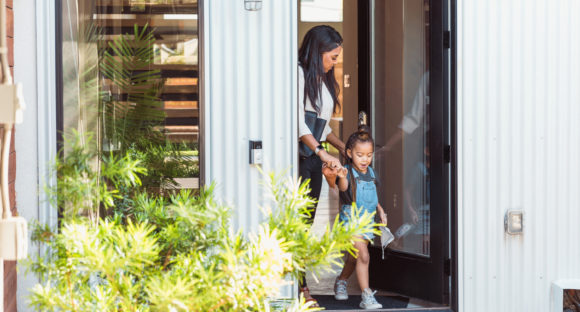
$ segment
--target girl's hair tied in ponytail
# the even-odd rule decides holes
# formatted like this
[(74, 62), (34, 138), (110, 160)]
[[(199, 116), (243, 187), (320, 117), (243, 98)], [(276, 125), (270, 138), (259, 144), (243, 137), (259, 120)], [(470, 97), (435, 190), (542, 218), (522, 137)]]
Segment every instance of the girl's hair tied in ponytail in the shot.
[(357, 132), (359, 139), (363, 140), (364, 141), (369, 140), (370, 136), (370, 130), (368, 126), (366, 125), (360, 125)]

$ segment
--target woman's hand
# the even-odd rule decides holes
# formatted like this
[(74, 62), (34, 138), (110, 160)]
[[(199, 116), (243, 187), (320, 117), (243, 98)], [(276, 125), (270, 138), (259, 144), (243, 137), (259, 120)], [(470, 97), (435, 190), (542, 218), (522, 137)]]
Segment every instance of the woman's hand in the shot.
[[(337, 169), (342, 167), (342, 166), (339, 160), (328, 153), (323, 149), (316, 154), (321, 160), (324, 163), (331, 169)], [(313, 135), (307, 134), (299, 138), (305, 144), (313, 151), (315, 151), (317, 146), (320, 146), (320, 143), (315, 139)], [(334, 136), (328, 135), (332, 138)], [(339, 142), (341, 141), (337, 139)]]
[(342, 168), (342, 166), (339, 160), (325, 151), (321, 151), (318, 155), (320, 158), (322, 162), (326, 163), (327, 166), (332, 169), (337, 169)]

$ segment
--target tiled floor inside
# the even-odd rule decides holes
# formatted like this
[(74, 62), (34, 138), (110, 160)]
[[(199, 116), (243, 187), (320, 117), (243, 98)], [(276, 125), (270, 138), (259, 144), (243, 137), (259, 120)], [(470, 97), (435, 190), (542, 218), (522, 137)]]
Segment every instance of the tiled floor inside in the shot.
[[(329, 223), (333, 223), (338, 212), (339, 202), (338, 189), (329, 189), (327, 182), (323, 181), (321, 196), (313, 225), (311, 230), (315, 233), (322, 234)], [(340, 272), (340, 268), (336, 267), (334, 273), (325, 273), (318, 277), (317, 282), (311, 274), (307, 274), (307, 284), (313, 296), (320, 295), (334, 295), (333, 288), (336, 277)], [(411, 297), (407, 308), (439, 307), (440, 305)], [(347, 287), (349, 295), (360, 295), (361, 292), (356, 277), (355, 273), (349, 278)], [(395, 296), (399, 294), (383, 291), (378, 291), (376, 295), (391, 296)]]

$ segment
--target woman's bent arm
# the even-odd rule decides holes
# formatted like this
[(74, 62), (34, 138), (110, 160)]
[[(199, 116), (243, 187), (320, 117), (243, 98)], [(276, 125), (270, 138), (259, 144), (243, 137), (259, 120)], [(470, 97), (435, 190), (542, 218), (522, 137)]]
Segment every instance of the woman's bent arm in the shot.
[[(319, 156), (322, 161), (322, 162), (327, 163), (327, 165), (331, 168), (340, 168), (342, 167), (339, 160), (326, 152), (325, 150), (321, 150), (317, 155)], [(315, 151), (316, 148), (319, 144), (319, 142), (315, 139), (313, 135), (309, 134), (307, 134), (300, 137), (300, 140), (308, 146), (311, 150)]]
[(335, 134), (331, 133), (326, 137), (326, 141), (328, 142), (336, 148), (337, 148), (342, 155), (345, 156), (345, 145)]

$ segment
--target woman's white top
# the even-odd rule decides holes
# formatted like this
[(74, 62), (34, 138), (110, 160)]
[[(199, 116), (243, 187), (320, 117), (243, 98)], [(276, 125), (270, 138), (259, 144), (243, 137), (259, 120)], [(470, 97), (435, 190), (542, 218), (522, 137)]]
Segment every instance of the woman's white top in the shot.
[[(317, 99), (317, 103), (320, 108), (320, 113), (317, 117), (326, 120), (326, 125), (319, 142), (325, 141), (327, 136), (332, 131), (329, 124), (332, 116), (334, 103), (331, 94), (326, 85), (323, 82), (322, 89), (322, 96)], [(298, 81), (299, 101), (299, 137), (309, 134), (312, 134), (304, 120), (305, 110), (308, 111), (316, 112), (310, 100), (306, 96), (306, 106), (304, 106), (304, 100), (305, 96), (304, 91), (304, 86), (305, 82), (303, 69), (299, 65), (299, 77)]]

